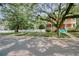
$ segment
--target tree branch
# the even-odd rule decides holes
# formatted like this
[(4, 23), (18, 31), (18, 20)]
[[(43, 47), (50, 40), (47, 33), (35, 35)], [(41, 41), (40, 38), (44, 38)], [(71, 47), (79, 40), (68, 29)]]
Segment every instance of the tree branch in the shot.
[(73, 3), (70, 3), (67, 8), (66, 11), (63, 16), (58, 28), (60, 28), (60, 27), (63, 23), (65, 21), (65, 17), (69, 12), (73, 5)]

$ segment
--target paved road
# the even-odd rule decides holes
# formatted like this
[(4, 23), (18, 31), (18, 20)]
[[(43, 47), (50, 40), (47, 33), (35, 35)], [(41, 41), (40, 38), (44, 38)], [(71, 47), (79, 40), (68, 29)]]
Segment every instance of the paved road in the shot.
[(21, 55), (21, 56), (25, 55), (29, 55), (32, 56), (30, 55), (35, 56), (79, 56), (79, 40), (74, 40), (76, 41), (71, 40), (73, 41), (69, 40), (68, 41), (62, 40), (60, 40), (52, 38), (40, 37), (29, 37), (25, 36), (27, 37), (23, 36), (21, 37), (9, 36), (3, 36), (5, 37), (0, 37), (0, 56), (6, 56), (10, 55), (8, 56), (12, 55), (16, 56), (17, 55)]

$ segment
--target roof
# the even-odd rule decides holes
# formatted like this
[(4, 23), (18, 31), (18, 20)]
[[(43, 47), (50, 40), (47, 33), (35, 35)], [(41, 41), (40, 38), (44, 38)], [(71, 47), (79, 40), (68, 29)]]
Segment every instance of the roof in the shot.
[(69, 19), (65, 20), (64, 24), (75, 24), (76, 22), (77, 21), (71, 18), (69, 21)]

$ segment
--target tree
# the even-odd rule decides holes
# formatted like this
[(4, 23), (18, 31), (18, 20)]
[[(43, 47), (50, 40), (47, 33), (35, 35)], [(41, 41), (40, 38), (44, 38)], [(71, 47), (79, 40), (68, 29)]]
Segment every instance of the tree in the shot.
[(31, 11), (33, 11), (33, 7), (31, 7), (35, 4), (19, 4), (13, 3), (15, 4), (6, 4), (2, 9), (3, 15), (4, 13), (4, 18), (7, 19), (9, 28), (15, 30), (15, 32), (18, 32), (19, 29), (27, 29), (27, 25), (29, 25), (28, 22), (29, 20), (30, 22), (33, 16), (33, 12)]
[[(17, 33), (18, 31), (18, 29), (22, 29), (27, 27), (28, 24), (29, 26), (28, 21), (29, 21), (33, 23), (33, 22), (35, 18), (35, 23), (33, 24), (37, 23), (35, 24), (39, 23), (42, 24), (43, 21), (49, 21), (52, 23), (54, 23), (52, 24), (56, 27), (56, 31), (58, 32), (61, 26), (65, 20), (66, 18), (71, 17), (78, 17), (79, 15), (79, 14), (73, 13), (75, 11), (72, 11), (76, 9), (72, 9), (75, 7), (75, 4), (71, 3), (46, 3), (48, 4), (44, 3), (40, 4), (41, 3), (38, 4), (7, 4), (4, 6), (4, 4), (1, 4), (5, 7), (1, 8), (3, 9), (3, 14), (5, 15), (5, 19), (8, 19), (10, 28), (13, 27), (13, 30), (14, 28)], [(39, 21), (39, 19), (42, 20), (42, 21)]]
[[(71, 16), (72, 17), (71, 15), (70, 16), (67, 15), (71, 14), (70, 12), (73, 6), (74, 7), (74, 4), (73, 3), (67, 3), (67, 4), (59, 3), (59, 4), (42, 4), (42, 7), (41, 6), (39, 11), (40, 13), (38, 16), (43, 20), (49, 21), (54, 24), (53, 25), (57, 28), (56, 30), (59, 33), (59, 30), (62, 24), (63, 25), (63, 23), (66, 20), (66, 18), (70, 17)], [(46, 18), (43, 18), (41, 15), (42, 13), (45, 13), (48, 16)], [(74, 15), (73, 13), (72, 15)], [(48, 9), (46, 10), (46, 9)], [(49, 12), (49, 11), (51, 11)], [(54, 8), (53, 8), (54, 7)], [(47, 10), (48, 10), (48, 11)]]

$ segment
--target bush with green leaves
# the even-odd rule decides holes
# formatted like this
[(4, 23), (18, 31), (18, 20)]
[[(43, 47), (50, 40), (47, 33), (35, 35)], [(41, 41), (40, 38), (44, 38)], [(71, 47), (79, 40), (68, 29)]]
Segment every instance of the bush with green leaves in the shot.
[(39, 27), (39, 29), (45, 29), (45, 26), (41, 24)]

